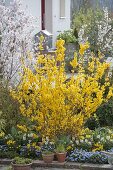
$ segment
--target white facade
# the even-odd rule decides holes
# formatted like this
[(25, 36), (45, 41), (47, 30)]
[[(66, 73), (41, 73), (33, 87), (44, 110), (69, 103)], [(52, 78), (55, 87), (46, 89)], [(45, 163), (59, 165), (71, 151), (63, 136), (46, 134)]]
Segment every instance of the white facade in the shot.
[[(43, 1), (45, 1), (44, 5), (45, 11), (44, 11), (45, 29), (48, 31), (53, 35), (53, 48), (55, 45), (56, 38), (59, 33), (64, 31), (70, 29), (70, 6), (71, 0), (21, 0), (22, 2), (22, 8), (30, 15), (37, 18), (37, 23), (34, 23), (39, 27), (35, 29), (35, 34), (42, 30), (42, 5)], [(8, 2), (13, 0), (6, 0)], [(61, 16), (62, 15), (64, 16)]]
[(36, 26), (35, 33), (33, 34), (35, 34), (41, 30), (41, 0), (20, 0), (22, 1), (23, 9), (24, 10), (30, 15), (31, 15), (35, 18), (36, 18), (37, 21), (34, 23)]
[(45, 11), (45, 29), (46, 29), (52, 33), (53, 35), (53, 47), (55, 44), (56, 38), (59, 33), (64, 31), (65, 30), (71, 29), (70, 28), (70, 4), (71, 0), (65, 0), (64, 9), (65, 7), (65, 16), (63, 17), (60, 16), (61, 9), (60, 6), (60, 0), (46, 0), (45, 3), (46, 1), (45, 5), (46, 3), (45, 8), (46, 6)]
[[(59, 33), (64, 31), (70, 29), (70, 6), (71, 0), (49, 0), (45, 0), (45, 29), (51, 33), (52, 33), (53, 37), (53, 46), (55, 46), (55, 44), (56, 38)], [(23, 2), (23, 6), (29, 13), (35, 17), (37, 17), (38, 21), (38, 30), (36, 30), (36, 34), (37, 33), (42, 29), (42, 11), (41, 5), (42, 1), (40, 0), (22, 0)], [(63, 17), (60, 16), (61, 10), (62, 10), (60, 6), (61, 4), (61, 2), (60, 1), (64, 2), (64, 4), (65, 16)], [(27, 6), (27, 10), (26, 8)]]
[(70, 28), (70, 0), (65, 0), (65, 17), (60, 18), (60, 4), (59, 0), (53, 0), (53, 32), (52, 32), (54, 36), (53, 38), (53, 42), (55, 42), (56, 38), (59, 33), (64, 31), (65, 30), (69, 30)]

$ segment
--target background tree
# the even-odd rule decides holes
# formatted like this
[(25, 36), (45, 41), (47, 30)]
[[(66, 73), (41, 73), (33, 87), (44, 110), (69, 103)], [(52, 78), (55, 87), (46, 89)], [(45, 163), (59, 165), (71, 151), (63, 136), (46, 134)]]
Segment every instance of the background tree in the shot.
[(13, 84), (16, 81), (18, 81), (18, 77), (16, 73), (19, 72), (20, 68), (20, 61), (22, 58), (23, 56), (25, 59), (28, 53), (28, 52), (33, 44), (33, 37), (32, 33), (34, 29), (34, 25), (33, 24), (34, 20), (33, 17), (28, 16), (24, 11), (22, 11), (21, 3), (19, 0), (15, 0), (17, 1), (13, 1), (7, 8), (3, 3), (0, 5), (0, 26), (1, 40), (0, 44), (1, 66), (3, 68), (1, 68), (3, 76), (7, 82), (8, 83), (9, 82)]
[(96, 10), (92, 9), (87, 9), (87, 11), (82, 10), (82, 8), (77, 14), (76, 12), (73, 21), (73, 28), (78, 30), (79, 38), (79, 42), (83, 42), (88, 40), (90, 44), (91, 48), (91, 52), (92, 51), (97, 55), (98, 55), (98, 51), (100, 51), (106, 55), (110, 56), (109, 55), (111, 54), (112, 56), (113, 37), (113, 22), (112, 18), (109, 17), (108, 9), (106, 8), (105, 8), (102, 10), (98, 8)]
[(71, 3), (72, 1), (71, 6), (72, 12), (72, 16), (75, 11), (79, 11), (82, 7), (84, 8), (85, 6), (85, 9), (92, 8), (94, 9), (98, 7), (102, 9), (104, 8), (102, 7), (108, 7), (109, 11), (112, 12), (113, 12), (113, 0), (72, 0)]
[(32, 47), (33, 43), (34, 18), (32, 16), (28, 16), (22, 9), (21, 2), (18, 0), (14, 0), (9, 6), (5, 6), (5, 1), (0, 1), (0, 53), (0, 73), (1, 77), (0, 82), (0, 120), (1, 122), (5, 122), (5, 126), (4, 129), (7, 133), (10, 132), (12, 126), (15, 126), (20, 122), (24, 120), (20, 114), (19, 109), (17, 102), (10, 96), (9, 86), (13, 86), (17, 84), (19, 80), (19, 74), (18, 74), (21, 70), (22, 62), (23, 58), (25, 60), (27, 65), (27, 58), (28, 54)]

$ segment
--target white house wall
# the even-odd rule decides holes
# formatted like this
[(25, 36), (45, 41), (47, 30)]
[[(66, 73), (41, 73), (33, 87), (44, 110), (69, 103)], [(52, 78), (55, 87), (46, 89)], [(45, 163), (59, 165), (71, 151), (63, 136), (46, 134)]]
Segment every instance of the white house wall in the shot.
[[(65, 18), (60, 18), (60, 0), (45, 0), (45, 29), (48, 31), (53, 34), (53, 46), (55, 46), (55, 44), (56, 38), (59, 33), (64, 31), (70, 29), (70, 6), (71, 0), (65, 0)], [(22, 0), (23, 1), (23, 5), (24, 9), (27, 5), (28, 10), (27, 8), (28, 13), (33, 15), (33, 16), (38, 18), (38, 23), (37, 21), (38, 29), (35, 30), (36, 33), (41, 30), (41, 0)]]
[(71, 0), (65, 0), (65, 18), (60, 18), (60, 0), (53, 0), (53, 9), (52, 7), (53, 11), (53, 20), (52, 18), (53, 22), (53, 27), (52, 34), (54, 35), (53, 38), (53, 47), (55, 44), (56, 38), (59, 33), (64, 31), (65, 30), (71, 29), (70, 28), (70, 4)]
[[(66, 30), (70, 29), (70, 6), (71, 0), (65, 0), (65, 18), (60, 18), (60, 0), (45, 0), (45, 29), (51, 33), (53, 34), (53, 47), (55, 46), (55, 42), (58, 34), (63, 31)], [(42, 20), (41, 17), (41, 0), (21, 0), (23, 5), (22, 9), (30, 15), (37, 18), (37, 22), (34, 24), (36, 24), (36, 28), (34, 32), (34, 34), (38, 33), (41, 29), (42, 26), (41, 25)], [(13, 0), (7, 0), (7, 3), (11, 1)]]
[(41, 0), (22, 0), (23, 9), (30, 15), (32, 15), (32, 16), (37, 18), (37, 22), (35, 22), (36, 30), (35, 28), (34, 34), (39, 32), (41, 29)]

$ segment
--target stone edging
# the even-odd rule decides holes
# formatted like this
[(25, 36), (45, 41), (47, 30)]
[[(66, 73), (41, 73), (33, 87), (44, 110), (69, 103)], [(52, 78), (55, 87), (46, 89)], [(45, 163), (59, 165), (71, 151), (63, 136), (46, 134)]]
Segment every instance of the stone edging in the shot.
[[(33, 165), (31, 166), (36, 167), (45, 167), (60, 168), (58, 169), (62, 168), (73, 169), (88, 170), (113, 170), (113, 166), (112, 166), (108, 164), (101, 164), (103, 165), (99, 164), (93, 164), (73, 163), (69, 162), (59, 163), (55, 161), (52, 162), (54, 163), (48, 164), (44, 163), (44, 162), (39, 160), (35, 160), (34, 162), (33, 160)], [(0, 159), (0, 164), (5, 165), (9, 165), (11, 162), (11, 160), (7, 159)]]

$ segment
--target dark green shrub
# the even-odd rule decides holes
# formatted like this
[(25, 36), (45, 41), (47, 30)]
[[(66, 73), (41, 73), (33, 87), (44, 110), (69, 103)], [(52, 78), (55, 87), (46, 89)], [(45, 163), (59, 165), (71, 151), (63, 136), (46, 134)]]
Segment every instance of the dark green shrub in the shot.
[(18, 123), (19, 124), (20, 124), (25, 121), (26, 122), (24, 117), (20, 114), (19, 107), (19, 105), (17, 101), (13, 99), (7, 86), (3, 85), (1, 81), (0, 84), (0, 123), (2, 119), (4, 122), (4, 129), (5, 133), (8, 133), (6, 134), (10, 133), (10, 132), (12, 128), (12, 127), (16, 127)]
[(87, 126), (90, 130), (94, 130), (100, 126), (99, 123), (98, 119), (97, 118), (93, 116), (93, 117), (90, 118), (86, 121), (85, 126), (86, 128)]
[(113, 98), (109, 99), (109, 101), (107, 103), (103, 104), (97, 109), (96, 114), (98, 117), (100, 126), (113, 126)]
[(112, 141), (108, 141), (104, 143), (103, 146), (105, 150), (110, 150), (113, 146), (113, 142)]

